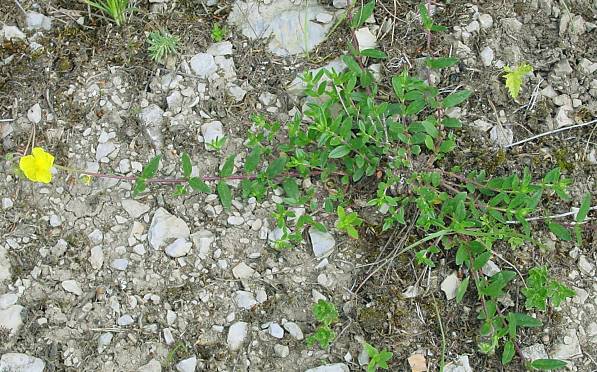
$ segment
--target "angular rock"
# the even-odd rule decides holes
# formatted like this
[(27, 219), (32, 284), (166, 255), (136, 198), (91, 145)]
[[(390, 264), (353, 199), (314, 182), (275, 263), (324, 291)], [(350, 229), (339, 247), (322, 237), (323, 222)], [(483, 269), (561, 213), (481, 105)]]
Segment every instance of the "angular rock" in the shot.
[(11, 264), (9, 259), (8, 258), (6, 248), (2, 245), (0, 245), (0, 283), (11, 278)]
[(221, 121), (214, 121), (203, 124), (201, 127), (201, 133), (204, 138), (205, 148), (209, 150), (213, 149), (209, 145), (211, 144), (219, 138), (223, 138), (224, 136), (223, 127)]
[(568, 360), (576, 358), (582, 356), (582, 352), (580, 343), (575, 329), (569, 329), (563, 339), (562, 343), (555, 344), (549, 356), (554, 359), (559, 359)]
[(545, 345), (541, 344), (538, 343), (524, 348), (523, 347), (521, 351), (525, 358), (526, 359), (530, 361), (533, 361), (537, 359), (548, 359), (549, 357), (545, 349)]
[(454, 361), (446, 365), (444, 369), (444, 372), (474, 372), (469, 363), (469, 360), (467, 355), (463, 355), (461, 356), (460, 356)]
[(176, 364), (175, 367), (178, 372), (194, 372), (196, 368), (197, 363), (197, 359), (195, 355), (191, 357), (183, 360)]
[(93, 269), (98, 270), (103, 266), (104, 259), (103, 248), (100, 246), (96, 246), (91, 248), (91, 254), (89, 260)]
[(0, 296), (0, 310), (4, 310), (8, 308), (10, 306), (16, 304), (18, 300), (18, 296), (16, 294), (12, 293), (7, 293)]
[(24, 309), (24, 307), (19, 305), (11, 305), (5, 309), (0, 311), (0, 327), (4, 328), (10, 331), (10, 335), (15, 335), (22, 325), (23, 323), (21, 313)]
[(42, 116), (41, 108), (39, 104), (40, 103), (37, 103), (31, 107), (27, 112), (27, 117), (31, 122), (35, 124), (39, 124), (41, 122)]
[(305, 372), (348, 372), (350, 371), (347, 365), (343, 363), (336, 363), (334, 364), (330, 364), (317, 367), (306, 370)]
[(248, 323), (244, 322), (236, 322), (230, 326), (227, 337), (227, 345), (231, 351), (235, 351), (240, 349), (244, 343), (247, 337), (248, 333)]
[(122, 271), (126, 270), (129, 264), (129, 261), (126, 259), (121, 258), (117, 259), (114, 259), (111, 264), (111, 267), (116, 270)]
[(251, 292), (239, 290), (240, 291), (236, 291), (234, 299), (235, 302), (238, 307), (248, 310), (252, 308), (254, 306), (258, 304), (258, 303), (255, 298), (255, 295)]
[(139, 217), (149, 211), (150, 206), (131, 199), (125, 199), (120, 202), (123, 208), (131, 217), (135, 219)]
[(487, 46), (481, 51), (480, 56), (481, 60), (485, 67), (489, 67), (492, 63), (494, 58), (494, 51), (488, 46)]
[(300, 327), (296, 323), (292, 322), (284, 322), (283, 325), (284, 329), (294, 338), (297, 340), (303, 340), (304, 336), (302, 331)]
[(1, 356), (0, 362), (0, 371), (5, 372), (43, 372), (45, 368), (45, 363), (42, 359), (25, 354), (19, 353), (6, 353)]
[(52, 19), (40, 13), (34, 12), (27, 12), (26, 17), (26, 21), (27, 29), (32, 30), (51, 30), (52, 26)]
[(199, 53), (190, 59), (190, 64), (191, 68), (195, 74), (202, 78), (207, 78), (217, 71), (217, 66), (214, 59), (213, 55), (205, 53)]
[(100, 354), (108, 347), (112, 340), (113, 336), (114, 335), (110, 332), (106, 332), (101, 335), (98, 339), (98, 353)]
[(377, 40), (376, 36), (372, 33), (368, 27), (364, 27), (355, 31), (355, 35), (358, 42), (359, 50), (360, 51), (367, 49), (376, 48), (377, 46)]
[(243, 262), (241, 262), (232, 269), (233, 274), (235, 278), (240, 279), (247, 279), (253, 276), (255, 272), (256, 271)]
[(62, 288), (66, 291), (74, 294), (78, 296), (82, 296), (83, 292), (78, 282), (74, 280), (66, 280), (61, 283)]
[(147, 364), (140, 366), (137, 370), (137, 372), (161, 372), (162, 368), (160, 362), (155, 359), (151, 359)]
[(502, 125), (495, 125), (490, 131), (490, 138), (494, 144), (504, 147), (513, 143), (513, 133), (512, 129), (506, 126)]
[(457, 273), (452, 273), (443, 280), (440, 286), (441, 290), (446, 294), (447, 300), (451, 300), (455, 298), (457, 289), (460, 283), (460, 282), (456, 274)]
[(206, 259), (209, 255), (211, 245), (215, 238), (214, 234), (210, 231), (206, 230), (202, 230), (191, 235), (191, 239), (195, 247), (198, 251), (198, 254), (201, 259)]
[(189, 228), (185, 222), (181, 219), (172, 215), (165, 209), (160, 207), (154, 214), (147, 236), (149, 243), (155, 250), (160, 248), (172, 240), (180, 238), (188, 238), (190, 234)]
[(124, 314), (126, 315), (123, 315), (117, 319), (117, 324), (120, 326), (127, 326), (133, 323), (134, 321), (134, 319), (128, 314)]
[(2, 37), (8, 40), (12, 40), (15, 39), (22, 40), (26, 39), (26, 36), (18, 27), (14, 26), (4, 25), (2, 29), (0, 34), (4, 36)]
[(163, 147), (163, 139), (162, 128), (164, 120), (163, 116), (164, 112), (157, 104), (151, 104), (142, 110), (138, 115), (139, 121), (146, 134), (154, 146), (158, 150)]
[(192, 247), (192, 243), (185, 239), (179, 238), (165, 248), (165, 253), (169, 256), (175, 258), (181, 257), (187, 255), (190, 251)]
[(324, 40), (327, 33), (331, 27), (332, 23), (323, 24), (309, 21), (315, 20), (318, 14), (325, 12), (325, 8), (316, 2), (309, 2), (296, 4), (289, 0), (276, 0), (264, 5), (262, 1), (249, 0), (236, 2), (229, 17), (229, 22), (237, 26), (246, 37), (252, 39), (272, 37), (268, 45), (269, 50), (280, 56), (294, 55), (310, 51)]
[(289, 349), (289, 347), (285, 345), (276, 344), (275, 346), (274, 344), (274, 351), (277, 356), (281, 358), (284, 358), (288, 356), (290, 352)]
[(278, 323), (274, 322), (270, 323), (270, 324), (268, 329), (271, 336), (276, 337), (274, 338), (282, 339), (284, 335), (284, 330)]
[(219, 56), (232, 55), (233, 53), (233, 46), (231, 42), (227, 41), (223, 41), (221, 42), (215, 43), (210, 46), (205, 53), (210, 54), (213, 56)]
[(481, 29), (488, 29), (492, 27), (493, 25), (493, 19), (491, 15), (489, 14), (481, 14), (478, 19)]
[(333, 251), (335, 244), (335, 239), (330, 233), (326, 232), (322, 232), (316, 229), (312, 228), (309, 231), (313, 252), (316, 258), (322, 258), (329, 255)]

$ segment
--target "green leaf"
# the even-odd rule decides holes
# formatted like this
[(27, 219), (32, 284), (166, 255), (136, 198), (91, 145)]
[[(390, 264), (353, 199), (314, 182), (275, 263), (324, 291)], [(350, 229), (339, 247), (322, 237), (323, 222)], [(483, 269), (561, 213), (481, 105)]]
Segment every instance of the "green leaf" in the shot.
[(426, 135), (425, 138), (424, 142), (426, 146), (429, 150), (434, 150), (434, 144), (433, 139), (430, 135)]
[(334, 159), (341, 158), (345, 156), (350, 153), (351, 149), (347, 146), (346, 145), (342, 145), (335, 148), (330, 152), (329, 157)]
[(194, 190), (200, 192), (209, 194), (211, 191), (210, 187), (201, 179), (197, 177), (193, 177), (189, 179), (189, 186)]
[(364, 23), (373, 13), (375, 5), (375, 0), (373, 0), (368, 3), (358, 8), (356, 12), (352, 16), (350, 27), (354, 29), (361, 27)]
[(156, 155), (143, 169), (140, 177), (147, 179), (152, 178), (155, 174), (157, 171), (161, 157), (161, 155)]
[(554, 359), (536, 359), (530, 363), (531, 367), (536, 369), (543, 370), (551, 370), (563, 368), (567, 366), (567, 364), (565, 361)]
[(383, 51), (376, 49), (365, 49), (361, 51), (360, 50), (360, 55), (368, 57), (378, 59), (383, 59), (387, 58), (387, 56)]
[(186, 178), (190, 177), (190, 176), (192, 172), (192, 167), (191, 160), (189, 156), (186, 152), (183, 152), (181, 158), (183, 173), (184, 177)]
[(533, 71), (533, 67), (526, 63), (524, 63), (512, 69), (508, 66), (504, 66), (504, 70), (506, 79), (506, 86), (512, 98), (516, 99), (518, 97), (523, 81), (525, 75)]
[(444, 127), (449, 128), (460, 128), (462, 127), (462, 123), (457, 119), (448, 117), (446, 117), (442, 119), (442, 123)]
[(492, 252), (487, 251), (483, 253), (476, 257), (474, 262), (473, 269), (476, 270), (480, 270), (489, 260), (492, 256)]
[(220, 181), (219, 181), (216, 187), (217, 192), (219, 196), (221, 203), (224, 208), (224, 209), (228, 210), (231, 208), (232, 204), (232, 195), (230, 187), (222, 180)]
[(260, 159), (261, 153), (261, 149), (257, 146), (252, 149), (252, 150), (245, 160), (244, 169), (246, 173), (250, 173), (255, 171), (257, 168)]
[(548, 223), (548, 227), (550, 231), (560, 239), (566, 241), (572, 240), (572, 237), (570, 231), (563, 226), (559, 224), (555, 223)]
[(461, 302), (467, 290), (469, 284), (469, 280), (470, 278), (468, 275), (460, 284), (457, 289), (456, 296), (456, 302), (459, 303)]
[(511, 340), (508, 340), (504, 345), (501, 361), (503, 365), (506, 365), (510, 363), (515, 353), (515, 349), (514, 344)]
[(355, 60), (352, 56), (346, 55), (342, 55), (341, 59), (347, 66), (351, 71), (357, 74), (361, 74), (362, 70), (360, 66)]
[(277, 176), (284, 171), (285, 166), (287, 161), (287, 156), (280, 156), (271, 163), (268, 167), (266, 171), (267, 177), (269, 178), (273, 178)]
[(132, 195), (134, 197), (138, 196), (140, 193), (144, 191), (146, 187), (146, 183), (144, 178), (140, 177), (137, 177), (133, 188)]
[(228, 177), (232, 175), (234, 167), (234, 162), (236, 155), (234, 154), (228, 157), (225, 162), (220, 172), (220, 177)]
[(439, 150), (440, 153), (447, 153), (451, 151), (456, 147), (456, 143), (455, 141), (451, 139), (446, 139), (448, 140), (444, 140), (441, 144)]
[(455, 65), (460, 60), (456, 58), (446, 57), (442, 57), (440, 58), (427, 58), (425, 62), (428, 67), (433, 69), (437, 69), (446, 68)]
[(294, 199), (298, 199), (300, 197), (300, 193), (298, 185), (295, 178), (285, 178), (282, 184), (282, 186), (288, 198)]
[(408, 116), (414, 115), (418, 113), (422, 110), (423, 110), (426, 104), (424, 100), (415, 100), (408, 105), (406, 109), (405, 114)]
[(463, 91), (456, 92), (449, 95), (442, 100), (442, 105), (444, 108), (448, 108), (456, 106), (461, 103), (468, 99), (471, 94), (471, 92), (467, 90), (461, 90)]
[(587, 216), (590, 208), (591, 200), (591, 194), (587, 193), (583, 198), (581, 205), (577, 213), (575, 220), (577, 222), (583, 222)]
[(534, 328), (542, 326), (543, 324), (540, 320), (530, 316), (524, 313), (513, 313), (513, 317), (515, 320), (517, 326), (525, 327), (530, 328)]

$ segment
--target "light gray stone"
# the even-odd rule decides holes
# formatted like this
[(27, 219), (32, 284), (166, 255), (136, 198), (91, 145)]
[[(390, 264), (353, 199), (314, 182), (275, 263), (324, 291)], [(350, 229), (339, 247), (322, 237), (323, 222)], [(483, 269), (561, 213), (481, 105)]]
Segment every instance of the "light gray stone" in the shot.
[(440, 286), (441, 290), (445, 293), (447, 300), (451, 300), (455, 298), (457, 289), (460, 283), (460, 282), (456, 274), (457, 273), (452, 273), (443, 280)]
[(316, 2), (311, 2), (296, 4), (289, 0), (276, 0), (266, 5), (262, 1), (250, 0), (236, 2), (229, 17), (229, 21), (240, 29), (244, 36), (252, 39), (272, 37), (268, 45), (270, 51), (281, 56), (294, 55), (310, 51), (324, 40), (327, 33), (331, 27), (332, 23), (323, 24), (309, 21), (315, 20), (318, 14), (325, 12), (325, 8)]
[(144, 131), (156, 149), (160, 150), (163, 146), (163, 139), (162, 128), (164, 120), (163, 116), (164, 112), (157, 104), (151, 104), (144, 109), (138, 114), (139, 121)]
[(316, 258), (322, 258), (327, 256), (331, 254), (335, 246), (335, 239), (330, 233), (326, 232), (322, 232), (312, 227), (309, 231), (313, 252)]
[(491, 66), (492, 63), (494, 58), (494, 51), (488, 46), (487, 46), (480, 52), (480, 57), (484, 66), (487, 67)]
[(237, 264), (232, 270), (234, 277), (238, 279), (246, 279), (251, 278), (254, 274), (255, 272), (256, 271), (242, 261), (241, 263)]
[(570, 64), (567, 59), (563, 59), (558, 62), (554, 68), (554, 71), (555, 75), (560, 76), (565, 76), (570, 74), (574, 71), (573, 70)]
[(294, 338), (297, 340), (303, 340), (304, 336), (302, 331), (299, 325), (294, 322), (284, 322), (283, 325), (284, 329)]
[(149, 243), (154, 249), (158, 249), (167, 244), (172, 240), (180, 238), (188, 238), (190, 234), (189, 228), (185, 222), (181, 219), (172, 215), (165, 209), (160, 207), (154, 214), (147, 236)]
[(129, 262), (128, 260), (123, 258), (118, 258), (120, 259), (114, 259), (111, 264), (111, 267), (116, 270), (123, 271), (127, 269), (128, 268)]
[(210, 46), (205, 53), (210, 54), (213, 56), (219, 56), (232, 55), (233, 53), (233, 46), (231, 42), (227, 41), (223, 41), (221, 42), (215, 43)]
[(526, 359), (530, 361), (533, 361), (537, 359), (547, 359), (549, 358), (544, 345), (538, 343), (521, 349), (521, 351), (525, 358)]
[(481, 14), (478, 19), (481, 29), (488, 29), (492, 27), (493, 25), (493, 19), (491, 15), (489, 14)]
[(72, 280), (66, 280), (61, 283), (62, 288), (66, 291), (74, 294), (78, 296), (82, 296), (83, 292), (78, 282), (74, 280), (70, 279)]
[(235, 84), (230, 84), (228, 87), (228, 91), (230, 95), (234, 98), (236, 102), (239, 102), (243, 100), (247, 92), (247, 91)]
[(91, 248), (91, 254), (89, 260), (93, 269), (98, 270), (103, 266), (104, 258), (103, 250), (102, 246), (95, 246)]
[(444, 369), (444, 372), (473, 372), (473, 370), (470, 365), (469, 363), (469, 359), (467, 355), (458, 356), (456, 360), (452, 362), (447, 364)]
[(194, 372), (196, 368), (197, 364), (197, 359), (195, 355), (191, 357), (183, 360), (178, 363), (177, 363), (175, 367), (178, 372)]
[(25, 354), (19, 353), (6, 353), (1, 356), (0, 362), (0, 371), (5, 372), (43, 372), (45, 368), (45, 363), (42, 359)]
[(363, 27), (355, 31), (355, 36), (357, 40), (360, 51), (367, 49), (376, 48), (377, 46), (377, 40), (376, 36), (372, 33), (368, 27)]
[(217, 66), (214, 59), (213, 55), (205, 53), (199, 53), (190, 59), (190, 65), (193, 72), (198, 76), (202, 78), (207, 78), (217, 71)]
[(27, 12), (26, 17), (26, 21), (27, 29), (32, 30), (51, 30), (52, 26), (52, 20), (51, 18), (40, 13), (34, 12)]
[(124, 314), (117, 319), (117, 324), (120, 326), (127, 326), (135, 322), (131, 315), (127, 314)]
[(18, 300), (18, 296), (16, 294), (12, 293), (7, 293), (0, 296), (0, 310), (4, 310), (8, 308), (10, 306), (16, 304)]
[(3, 37), (4, 38), (8, 40), (14, 40), (12, 39), (22, 40), (26, 39), (26, 35), (16, 26), (4, 25), (2, 29), (2, 33)]
[(0, 327), (4, 328), (10, 331), (10, 335), (15, 335), (23, 324), (21, 313), (24, 309), (24, 307), (16, 304), (7, 307), (6, 309), (0, 310)]
[(96, 160), (99, 161), (103, 158), (107, 157), (115, 151), (118, 147), (114, 143), (110, 142), (105, 142), (107, 143), (99, 143), (96, 148)]
[(106, 332), (106, 333), (101, 334), (99, 338), (98, 339), (98, 354), (101, 354), (110, 344), (114, 335), (110, 332)]
[(11, 278), (11, 264), (9, 259), (8, 258), (6, 248), (2, 245), (0, 245), (0, 283)]
[(579, 340), (575, 329), (569, 329), (563, 338), (563, 342), (555, 344), (549, 356), (554, 359), (560, 359), (567, 360), (575, 358), (582, 356), (582, 352)]
[(131, 199), (125, 199), (121, 201), (122, 208), (133, 218), (137, 218), (149, 211), (150, 206)]
[(151, 359), (147, 364), (140, 366), (137, 370), (137, 372), (161, 372), (162, 368), (160, 362), (155, 359)]
[(501, 125), (495, 125), (490, 131), (490, 140), (497, 145), (501, 146), (505, 146), (509, 145), (513, 143), (513, 132), (511, 128), (507, 126)]
[(284, 335), (284, 330), (278, 323), (274, 322), (270, 323), (270, 324), (268, 329), (271, 336), (276, 337), (274, 338), (282, 339)]
[(239, 290), (235, 292), (235, 295), (234, 300), (237, 306), (241, 308), (249, 310), (250, 309), (254, 306), (258, 304), (258, 303), (255, 298), (255, 295), (251, 292)]
[(224, 136), (223, 127), (221, 121), (213, 121), (203, 124), (201, 127), (201, 133), (204, 138), (205, 148), (211, 150), (210, 144), (211, 144), (219, 138), (223, 138)]
[(35, 124), (39, 124), (41, 121), (42, 117), (41, 106), (37, 103), (31, 107), (27, 112), (27, 117), (31, 122)]
[(211, 244), (214, 242), (215, 238), (214, 234), (210, 231), (206, 230), (202, 230), (191, 235), (191, 239), (195, 247), (198, 251), (198, 255), (201, 259), (205, 259), (209, 256)]
[(187, 255), (190, 251), (192, 247), (192, 243), (183, 238), (179, 238), (172, 243), (166, 247), (165, 252), (168, 256), (175, 258), (181, 257)]
[(227, 337), (227, 344), (230, 350), (235, 351), (240, 349), (244, 343), (247, 337), (248, 333), (248, 323), (244, 322), (236, 322), (230, 326)]
[(337, 363), (333, 364), (329, 364), (313, 368), (311, 368), (305, 371), (306, 372), (348, 372), (350, 371), (347, 365), (343, 363)]
[(276, 344), (275, 346), (274, 344), (274, 351), (277, 356), (281, 358), (284, 358), (288, 356), (290, 352), (289, 349), (289, 347), (285, 345)]

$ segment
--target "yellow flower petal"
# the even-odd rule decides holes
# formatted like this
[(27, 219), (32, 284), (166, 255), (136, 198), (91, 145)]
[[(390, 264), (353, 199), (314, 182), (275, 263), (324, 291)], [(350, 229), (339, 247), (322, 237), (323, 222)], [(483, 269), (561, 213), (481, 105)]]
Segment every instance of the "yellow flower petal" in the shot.
[(43, 149), (44, 148), (36, 147), (32, 149), (32, 155), (23, 156), (18, 163), (20, 168), (28, 179), (35, 182), (48, 183), (51, 181), (52, 177), (51, 170), (54, 161), (54, 157)]
[(35, 159), (32, 155), (28, 155), (23, 157), (19, 160), (19, 167), (27, 178), (33, 181), (35, 181), (36, 168), (35, 163)]

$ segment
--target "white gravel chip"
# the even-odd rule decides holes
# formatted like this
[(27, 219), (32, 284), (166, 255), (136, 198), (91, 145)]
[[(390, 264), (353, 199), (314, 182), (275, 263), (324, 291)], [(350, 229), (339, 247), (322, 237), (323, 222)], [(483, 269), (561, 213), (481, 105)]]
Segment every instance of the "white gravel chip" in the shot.
[(42, 117), (41, 107), (40, 107), (39, 103), (37, 103), (31, 107), (27, 112), (27, 117), (32, 123), (37, 124), (41, 121)]
[(35, 357), (20, 353), (6, 353), (1, 356), (0, 362), (0, 371), (5, 372), (40, 372), (44, 371), (45, 367), (45, 362), (41, 359)]
[(447, 300), (451, 300), (455, 298), (457, 289), (460, 283), (460, 282), (456, 274), (457, 273), (452, 273), (443, 280), (440, 286), (441, 290), (446, 294)]
[(239, 290), (240, 291), (236, 291), (235, 295), (234, 300), (238, 307), (245, 309), (250, 309), (254, 306), (258, 304), (258, 303), (255, 298), (255, 295), (251, 292)]
[(213, 56), (219, 56), (232, 55), (233, 51), (233, 46), (231, 42), (227, 41), (223, 41), (221, 42), (215, 43), (210, 46), (205, 53), (210, 54)]
[(131, 315), (127, 314), (125, 314), (118, 318), (117, 323), (120, 326), (127, 326), (133, 323), (134, 321), (134, 320)]
[(122, 271), (126, 270), (129, 264), (129, 261), (126, 259), (119, 258), (121, 259), (116, 259), (112, 261), (111, 266), (113, 269), (117, 270)]
[(121, 204), (123, 208), (131, 217), (136, 219), (145, 213), (149, 211), (150, 206), (131, 199), (126, 199), (121, 201)]
[(74, 280), (66, 280), (61, 283), (61, 285), (65, 291), (72, 293), (80, 297), (83, 293), (81, 288), (78, 282)]
[(179, 238), (189, 238), (190, 232), (188, 225), (181, 219), (172, 215), (166, 210), (160, 207), (154, 214), (148, 233), (147, 237), (150, 244), (154, 249), (158, 249), (166, 244), (171, 240)]
[(18, 300), (18, 296), (16, 294), (12, 293), (7, 293), (0, 296), (0, 310), (2, 310), (6, 309), (10, 306), (16, 304)]
[(230, 326), (227, 337), (227, 344), (230, 350), (234, 351), (239, 350), (245, 341), (247, 337), (248, 333), (248, 323), (244, 322), (236, 322)]
[(284, 322), (283, 325), (284, 329), (294, 338), (297, 340), (303, 340), (304, 336), (302, 331), (299, 325), (294, 322)]
[(256, 271), (242, 261), (241, 263), (237, 264), (232, 270), (234, 277), (238, 279), (246, 279), (252, 277), (255, 272)]
[(7, 329), (11, 332), (11, 336), (15, 334), (23, 324), (21, 313), (24, 309), (24, 307), (19, 305), (11, 305), (5, 309), (0, 311), (0, 327)]
[(270, 323), (270, 324), (268, 329), (271, 336), (276, 337), (274, 338), (282, 339), (284, 335), (284, 330), (278, 323), (274, 322)]
[(306, 370), (305, 372), (348, 372), (350, 371), (347, 365), (343, 363), (336, 363), (334, 364), (330, 364), (317, 367)]
[(191, 68), (195, 74), (202, 78), (206, 78), (212, 74), (217, 71), (217, 66), (214, 59), (213, 55), (205, 53), (199, 53), (190, 59), (190, 64)]
[(197, 363), (197, 359), (195, 355), (191, 357), (183, 360), (178, 363), (177, 363), (175, 367), (177, 371), (182, 372), (194, 372), (196, 368)]
[(89, 260), (93, 269), (98, 270), (103, 266), (104, 261), (104, 257), (103, 250), (102, 246), (96, 246), (91, 248), (91, 254)]
[(313, 228), (309, 229), (309, 233), (315, 257), (319, 259), (329, 255), (333, 251), (335, 244), (335, 239), (330, 233), (326, 232), (322, 232)]

